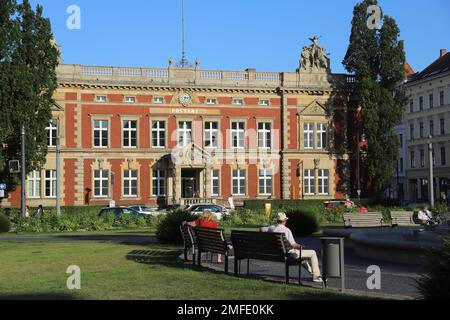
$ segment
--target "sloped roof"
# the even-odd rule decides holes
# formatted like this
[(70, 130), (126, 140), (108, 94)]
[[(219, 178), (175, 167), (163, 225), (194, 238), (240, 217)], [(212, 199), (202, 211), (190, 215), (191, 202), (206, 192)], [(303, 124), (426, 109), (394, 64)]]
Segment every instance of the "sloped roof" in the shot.
[(445, 72), (450, 71), (450, 53), (446, 53), (446, 54), (435, 61), (430, 65), (422, 71), (418, 73), (414, 76), (412, 81), (416, 81), (435, 76)]

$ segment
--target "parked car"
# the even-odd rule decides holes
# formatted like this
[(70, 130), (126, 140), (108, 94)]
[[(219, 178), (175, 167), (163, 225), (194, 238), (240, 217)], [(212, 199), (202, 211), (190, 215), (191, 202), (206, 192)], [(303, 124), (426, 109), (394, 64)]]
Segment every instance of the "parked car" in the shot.
[(157, 209), (155, 208), (151, 208), (147, 206), (143, 205), (135, 205), (133, 206), (129, 206), (128, 208), (136, 211), (143, 215), (148, 216), (153, 216), (157, 214)]
[(107, 208), (101, 209), (98, 215), (99, 217), (103, 217), (110, 214), (114, 214), (116, 219), (121, 219), (119, 218), (123, 215), (127, 215), (139, 217), (143, 217), (143, 215), (134, 209), (121, 207), (116, 207), (118, 208)]
[(215, 214), (217, 220), (222, 220), (224, 216), (228, 215), (229, 214), (229, 210), (225, 207), (221, 205), (213, 204), (194, 204), (196, 205), (191, 205), (186, 208), (185, 210), (189, 212), (196, 213), (202, 213), (206, 211), (210, 211)]

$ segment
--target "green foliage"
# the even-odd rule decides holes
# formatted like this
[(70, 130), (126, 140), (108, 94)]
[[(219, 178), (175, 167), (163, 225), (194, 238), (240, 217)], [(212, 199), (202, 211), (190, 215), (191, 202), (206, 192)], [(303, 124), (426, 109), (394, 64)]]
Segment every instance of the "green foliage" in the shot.
[(9, 218), (5, 216), (6, 215), (0, 213), (0, 233), (5, 233), (9, 232), (10, 228), (10, 223)]
[(10, 191), (16, 188), (18, 181), (17, 175), (10, 175), (7, 166), (9, 160), (19, 159), (21, 151), (20, 134), (22, 125), (26, 126), (26, 168), (28, 172), (39, 168), (45, 161), (48, 150), (46, 128), (51, 118), (51, 109), (54, 105), (53, 94), (57, 86), (55, 69), (58, 63), (59, 52), (54, 43), (49, 20), (42, 17), (42, 6), (37, 6), (35, 12), (31, 7), (28, 0), (24, 0), (19, 3), (12, 0), (0, 1), (0, 105), (1, 109), (0, 126), (0, 181), (6, 182)]
[(424, 299), (431, 300), (439, 300), (448, 299), (450, 296), (450, 236), (446, 236), (442, 247), (432, 249), (428, 254), (428, 263), (425, 275), (418, 281), (418, 288)]
[(373, 184), (375, 191), (384, 191), (390, 184), (391, 176), (395, 168), (395, 163), (399, 157), (399, 139), (393, 128), (401, 121), (403, 107), (406, 101), (404, 89), (399, 85), (404, 79), (404, 71), (405, 57), (403, 41), (399, 40), (400, 31), (394, 19), (384, 15), (381, 29), (368, 29), (367, 24), (369, 16), (367, 10), (370, 5), (377, 5), (377, 0), (365, 0), (355, 6), (349, 47), (343, 63), (348, 71), (356, 76), (356, 82), (353, 88), (352, 98), (360, 103), (362, 107), (362, 123), (367, 141), (366, 157), (363, 163)]
[(182, 236), (179, 228), (184, 221), (194, 221), (196, 218), (196, 216), (189, 212), (182, 210), (174, 210), (176, 211), (171, 211), (166, 214), (157, 225), (156, 235), (159, 241), (164, 244), (182, 244), (183, 242)]
[(319, 224), (316, 216), (308, 211), (304, 211), (300, 209), (296, 210), (288, 211), (286, 215), (290, 218), (287, 223), (287, 227), (290, 228), (294, 235), (295, 236), (309, 236), (313, 234), (319, 230)]
[(266, 218), (264, 210), (254, 210), (244, 209), (240, 211), (233, 211), (220, 222), (223, 227), (261, 227), (270, 224), (274, 224), (276, 221), (276, 214), (271, 214), (268, 220)]
[(244, 200), (244, 208), (252, 210), (264, 210), (266, 202), (272, 204), (272, 210), (284, 210), (302, 208), (314, 208), (322, 206), (325, 200)]

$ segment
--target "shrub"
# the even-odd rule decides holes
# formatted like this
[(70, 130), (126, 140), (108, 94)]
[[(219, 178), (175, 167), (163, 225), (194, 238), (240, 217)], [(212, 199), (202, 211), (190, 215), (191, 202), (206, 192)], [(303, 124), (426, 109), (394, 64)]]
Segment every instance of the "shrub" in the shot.
[(318, 231), (319, 229), (319, 224), (316, 217), (312, 214), (310, 212), (306, 212), (301, 210), (293, 210), (286, 212), (289, 219), (287, 223), (287, 227), (290, 228), (294, 235), (295, 236), (309, 236)]
[(431, 249), (427, 256), (428, 262), (425, 275), (418, 281), (418, 288), (423, 298), (429, 300), (438, 300), (447, 299), (450, 295), (450, 237), (449, 235), (443, 238), (444, 242), (442, 247)]
[(9, 218), (4, 215), (5, 214), (0, 214), (0, 233), (4, 233), (9, 232), (10, 228), (10, 223)]
[(161, 219), (157, 227), (156, 235), (158, 239), (161, 243), (168, 244), (182, 244), (183, 242), (182, 236), (179, 228), (183, 221), (195, 221), (196, 216), (189, 212), (181, 210), (174, 211), (168, 212), (166, 216)]
[(225, 217), (221, 223), (222, 226), (227, 227), (239, 226), (246, 227), (259, 227), (274, 223), (276, 219), (276, 216), (273, 212), (269, 220), (266, 220), (265, 212), (262, 210), (251, 210), (245, 209), (240, 211), (234, 211)]

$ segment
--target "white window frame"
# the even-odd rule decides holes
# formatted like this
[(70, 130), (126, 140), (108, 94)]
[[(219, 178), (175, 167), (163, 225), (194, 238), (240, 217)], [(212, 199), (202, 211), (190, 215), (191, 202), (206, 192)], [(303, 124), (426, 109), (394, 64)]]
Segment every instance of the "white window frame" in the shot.
[[(102, 148), (108, 148), (109, 146), (109, 120), (99, 119), (94, 119), (93, 122), (93, 147), (101, 149)], [(99, 144), (97, 147), (95, 144), (95, 132), (98, 131), (99, 133)], [(106, 134), (107, 145), (103, 145), (103, 141)], [(97, 121), (99, 124), (99, 128), (95, 128), (95, 124)], [(106, 127), (102, 126), (106, 123)]]
[(319, 169), (318, 172), (318, 191), (319, 195), (329, 195), (330, 193), (330, 170), (326, 169)]
[[(45, 198), (56, 198), (56, 185), (57, 181), (56, 170), (45, 170)], [(47, 194), (47, 190), (51, 191), (50, 192), (50, 194)], [(47, 173), (50, 173), (50, 177), (47, 176)], [(49, 184), (49, 188), (47, 188), (48, 182)]]
[[(269, 169), (260, 169), (259, 171), (258, 186), (258, 191), (259, 195), (264, 196), (271, 196), (273, 193), (273, 171)], [(262, 188), (263, 192), (260, 192)]]
[(270, 106), (270, 99), (260, 99), (259, 101), (259, 105), (262, 106)]
[(126, 96), (124, 100), (125, 103), (133, 104), (136, 103), (136, 97), (132, 96)]
[(152, 102), (153, 100), (153, 104), (164, 104), (165, 102), (165, 101), (164, 97), (153, 97)]
[[(219, 122), (215, 121), (209, 121), (205, 122), (205, 131), (204, 129), (205, 138), (204, 136), (205, 142), (205, 148), (210, 149), (216, 149), (218, 148), (219, 132)], [(216, 129), (212, 128), (214, 123), (217, 127)], [(208, 146), (207, 143), (209, 140), (210, 144)]]
[(313, 169), (305, 169), (304, 172), (304, 194), (310, 196), (315, 195), (315, 170)]
[(314, 149), (314, 123), (304, 123), (303, 129), (304, 135), (304, 149)]
[(232, 104), (238, 106), (243, 106), (244, 104), (244, 100), (241, 98), (235, 98), (234, 100), (233, 98)]
[[(247, 171), (244, 169), (233, 169), (232, 172), (232, 192), (233, 196), (245, 196), (246, 194), (247, 188), (246, 184), (247, 180)], [(237, 192), (235, 192), (235, 189), (237, 189)], [(244, 192), (241, 192), (243, 188)]]
[[(245, 131), (246, 123), (243, 121), (232, 121), (231, 124), (231, 131), (230, 129), (231, 135), (231, 145), (232, 149), (245, 149)], [(236, 128), (233, 128), (234, 125), (236, 125)], [(241, 128), (241, 124), (242, 126), (244, 128)]]
[(105, 95), (99, 95), (95, 96), (95, 102), (102, 103), (106, 103), (107, 101), (107, 96)]
[(328, 124), (324, 123), (320, 123), (318, 124), (317, 125), (317, 149), (325, 150), (328, 146)]
[[(211, 170), (211, 195), (214, 197), (219, 197), (220, 195), (220, 170), (216, 169), (212, 169), (214, 170)], [(218, 192), (215, 192), (215, 189), (216, 187)]]
[(182, 147), (185, 147), (192, 143), (193, 131), (193, 125), (192, 121), (179, 121), (178, 124), (178, 145)]
[[(138, 182), (139, 176), (139, 171), (135, 169), (128, 169), (123, 171), (123, 197), (126, 198), (137, 198), (139, 193), (139, 186)], [(134, 180), (136, 183), (136, 194), (133, 193), (133, 184)], [(137, 173), (135, 177), (134, 178), (133, 173)], [(126, 190), (128, 186), (128, 193), (126, 193)]]
[(215, 98), (207, 98), (206, 101), (206, 105), (217, 105), (217, 99)]
[(31, 199), (36, 199), (41, 198), (41, 171), (31, 171), (27, 178), (28, 186), (27, 192), (28, 191), (27, 197)]
[[(94, 198), (108, 198), (109, 196), (109, 170), (106, 170), (101, 169), (97, 170), (94, 170), (93, 174), (93, 178), (94, 186), (93, 184), (94, 194)], [(97, 180), (99, 182), (99, 186), (100, 187), (96, 188), (96, 184)], [(97, 172), (100, 172), (99, 177), (95, 177)], [(105, 195), (103, 192), (105, 188), (105, 186), (107, 191)], [(101, 191), (97, 194), (96, 190)]]
[(48, 127), (46, 127), (47, 135), (47, 139), (48, 147), (56, 147), (58, 135), (58, 120), (54, 119), (51, 119), (49, 122)]
[[(137, 120), (129, 119), (124, 119), (126, 120), (122, 120), (122, 147), (128, 149), (137, 149), (138, 147), (138, 125), (139, 125)], [(135, 139), (132, 138), (133, 132), (135, 135)], [(133, 122), (135, 124), (135, 128), (132, 127)], [(133, 140), (135, 141), (135, 145), (132, 144)], [(128, 143), (125, 142), (128, 140)]]
[[(162, 120), (154, 120), (152, 121), (151, 122), (151, 139), (152, 147), (158, 149), (162, 149), (166, 148), (166, 121)], [(156, 134), (156, 141), (157, 143), (155, 145), (155, 139), (154, 134)], [(161, 141), (163, 141), (163, 144), (161, 144)], [(156, 127), (153, 126), (156, 124)], [(160, 125), (163, 124), (163, 127)]]
[[(166, 171), (160, 170), (152, 170), (152, 196), (155, 197), (166, 197), (167, 195), (167, 176)], [(155, 187), (157, 191), (155, 194)]]
[[(256, 125), (258, 125), (258, 148), (261, 149), (268, 149), (272, 148), (272, 123), (268, 122), (260, 122)], [(260, 125), (262, 125), (262, 128), (260, 128)]]

